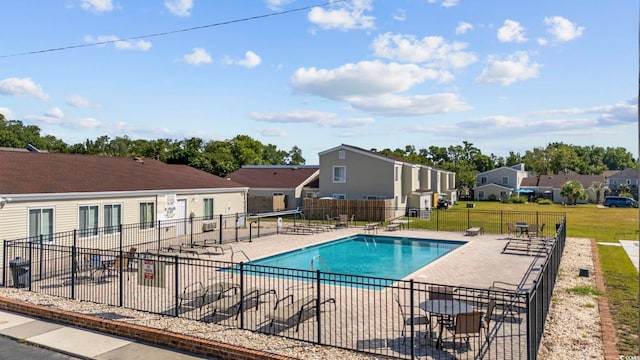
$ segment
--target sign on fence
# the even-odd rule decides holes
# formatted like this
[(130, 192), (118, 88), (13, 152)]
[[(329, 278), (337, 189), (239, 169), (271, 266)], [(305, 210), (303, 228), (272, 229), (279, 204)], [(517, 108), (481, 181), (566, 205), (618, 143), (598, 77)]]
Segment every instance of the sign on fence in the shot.
[(151, 286), (165, 288), (165, 268), (163, 263), (159, 261), (150, 259), (140, 259), (138, 266), (138, 284), (146, 286)]

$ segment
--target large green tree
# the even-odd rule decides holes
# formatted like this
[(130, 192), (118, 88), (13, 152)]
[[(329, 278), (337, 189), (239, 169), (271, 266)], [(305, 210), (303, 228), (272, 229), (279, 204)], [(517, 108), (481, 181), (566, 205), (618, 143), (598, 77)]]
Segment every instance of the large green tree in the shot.
[(567, 198), (567, 203), (575, 205), (578, 200), (582, 200), (587, 198), (587, 194), (583, 187), (583, 185), (579, 182), (574, 180), (570, 180), (563, 184), (561, 188), (561, 195)]

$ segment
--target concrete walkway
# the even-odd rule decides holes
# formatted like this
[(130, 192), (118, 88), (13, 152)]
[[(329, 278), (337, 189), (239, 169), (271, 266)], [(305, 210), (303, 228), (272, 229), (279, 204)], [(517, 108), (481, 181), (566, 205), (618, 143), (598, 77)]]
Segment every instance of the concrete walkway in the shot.
[(118, 359), (122, 360), (143, 359), (165, 360), (176, 359), (180, 360), (197, 359), (204, 359), (205, 357), (188, 354), (165, 348), (142, 344), (128, 339), (50, 322), (44, 321), (26, 316), (0, 310), (0, 335), (46, 348), (82, 359)]

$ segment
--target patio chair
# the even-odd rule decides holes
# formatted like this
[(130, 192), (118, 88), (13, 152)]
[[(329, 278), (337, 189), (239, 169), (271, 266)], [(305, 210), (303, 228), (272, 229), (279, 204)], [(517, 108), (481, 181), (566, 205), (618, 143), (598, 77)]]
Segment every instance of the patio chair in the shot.
[[(403, 327), (401, 333), (402, 338), (403, 336), (403, 345), (406, 341), (406, 329), (407, 325), (428, 325), (428, 335), (430, 339), (432, 336), (432, 329), (431, 318), (426, 315), (419, 315), (411, 317), (407, 310), (410, 311), (411, 310), (409, 306), (403, 305), (401, 304), (398, 293), (394, 295), (394, 300), (398, 306), (403, 322)], [(420, 311), (419, 307), (417, 310)]]
[(470, 342), (469, 340), (471, 336), (481, 336), (483, 317), (484, 313), (480, 312), (471, 312), (467, 313), (461, 313), (457, 314), (452, 326), (448, 326), (447, 328), (453, 335), (454, 350), (455, 350), (458, 338), (465, 338), (466, 345), (470, 347)]
[(519, 233), (518, 229), (516, 228), (515, 224), (511, 223), (507, 223), (508, 234), (508, 238), (511, 239), (513, 235), (513, 237), (517, 237)]
[(348, 227), (349, 218), (347, 214), (340, 214), (338, 217), (338, 223), (335, 225), (338, 227)]
[[(269, 320), (269, 328), (271, 329), (275, 323), (287, 326), (288, 325), (295, 320), (296, 328), (295, 332), (298, 332), (300, 324), (307, 313), (309, 317), (314, 315), (318, 300), (315, 296), (309, 295), (301, 297), (295, 300), (293, 294), (291, 294), (281, 299), (277, 300), (274, 309), (267, 314), (267, 320)], [(331, 298), (319, 302), (321, 305), (328, 302), (333, 303), (335, 308), (335, 299)], [(289, 303), (283, 305), (281, 304), (289, 299)]]
[(494, 310), (496, 306), (496, 300), (494, 299), (490, 299), (487, 305), (487, 312), (481, 324), (481, 327), (485, 330), (486, 334), (486, 338), (489, 345), (489, 340), (490, 324), (491, 318), (493, 315)]

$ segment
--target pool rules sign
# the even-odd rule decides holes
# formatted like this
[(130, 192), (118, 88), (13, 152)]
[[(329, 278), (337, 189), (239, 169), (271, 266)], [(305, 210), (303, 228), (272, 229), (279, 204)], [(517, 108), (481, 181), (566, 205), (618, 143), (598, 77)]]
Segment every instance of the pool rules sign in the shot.
[(152, 259), (140, 259), (138, 266), (138, 284), (146, 286), (160, 287), (163, 288), (165, 287), (165, 271), (164, 262)]

